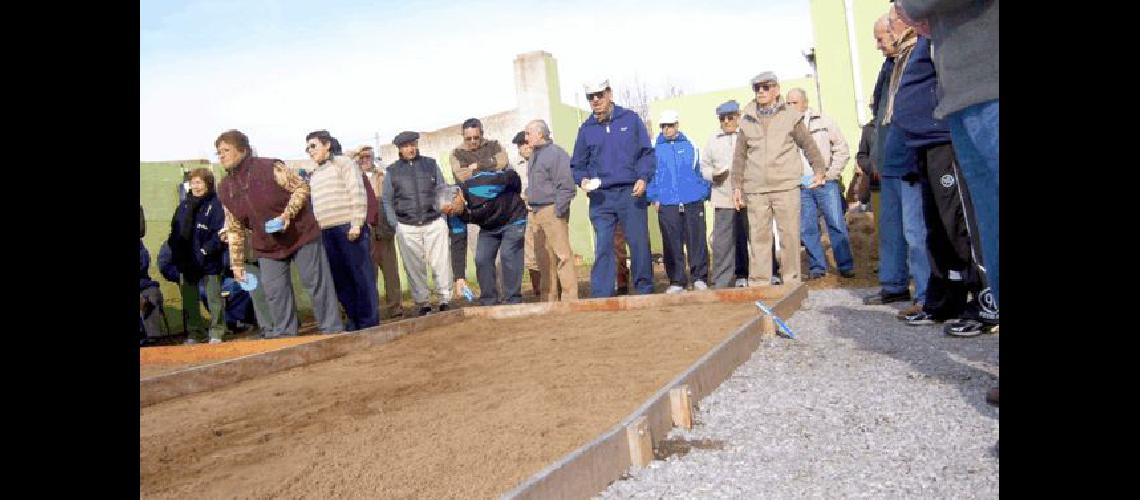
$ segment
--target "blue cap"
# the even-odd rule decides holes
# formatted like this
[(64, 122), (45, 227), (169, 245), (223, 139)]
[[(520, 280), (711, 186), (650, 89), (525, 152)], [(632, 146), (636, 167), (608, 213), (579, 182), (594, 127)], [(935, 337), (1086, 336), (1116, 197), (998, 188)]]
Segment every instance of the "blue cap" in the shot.
[(739, 104), (734, 100), (730, 100), (716, 107), (716, 113), (718, 117), (721, 115), (729, 113), (739, 112)]

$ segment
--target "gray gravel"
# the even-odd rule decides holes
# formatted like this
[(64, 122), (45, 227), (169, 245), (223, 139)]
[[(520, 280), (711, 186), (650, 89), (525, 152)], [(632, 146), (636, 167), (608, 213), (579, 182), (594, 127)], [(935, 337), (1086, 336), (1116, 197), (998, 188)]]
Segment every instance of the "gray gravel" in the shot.
[(770, 338), (716, 390), (700, 403), (693, 430), (674, 429), (667, 439), (723, 443), (723, 449), (694, 447), (689, 453), (655, 461), (603, 491), (603, 498), (998, 498), (998, 410), (985, 403), (985, 392), (998, 382), (998, 334), (965, 339), (944, 336), (940, 325), (908, 326), (893, 316), (904, 305), (864, 306), (860, 299), (876, 289), (813, 291), (789, 323), (799, 339)]

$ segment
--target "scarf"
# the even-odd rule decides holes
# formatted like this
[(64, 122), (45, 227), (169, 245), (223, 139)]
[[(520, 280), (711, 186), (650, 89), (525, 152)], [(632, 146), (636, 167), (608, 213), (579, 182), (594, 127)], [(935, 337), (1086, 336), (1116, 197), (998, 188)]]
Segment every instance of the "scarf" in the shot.
[(199, 210), (209, 194), (209, 193), (201, 197), (197, 197), (192, 194), (187, 195), (188, 208), (183, 212), (180, 224), (180, 238), (187, 243), (191, 241), (194, 228), (194, 221)]
[(908, 27), (895, 45), (898, 50), (895, 60), (895, 64), (891, 75), (888, 89), (887, 106), (882, 123), (885, 125), (889, 124), (893, 115), (894, 102), (895, 98), (901, 78), (909, 61), (909, 57), (917, 41), (918, 33), (912, 28)]

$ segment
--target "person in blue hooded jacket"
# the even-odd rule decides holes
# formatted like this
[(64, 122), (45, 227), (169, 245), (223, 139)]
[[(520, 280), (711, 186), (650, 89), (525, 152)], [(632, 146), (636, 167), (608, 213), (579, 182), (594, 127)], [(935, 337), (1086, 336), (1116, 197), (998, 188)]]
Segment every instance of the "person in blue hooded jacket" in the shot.
[(171, 231), (167, 241), (170, 248), (173, 262), (180, 275), (180, 289), (183, 306), (187, 318), (188, 344), (205, 340), (206, 328), (199, 306), (198, 287), (200, 282), (205, 281), (209, 306), (211, 319), (209, 325), (210, 343), (221, 343), (226, 330), (224, 319), (221, 292), (221, 277), (224, 270), (223, 255), (227, 247), (221, 240), (218, 233), (226, 223), (222, 205), (215, 192), (213, 174), (209, 168), (197, 168), (190, 173), (190, 192), (177, 208), (171, 223)]
[[(656, 170), (652, 181), (647, 188), (647, 198), (656, 207), (662, 237), (664, 265), (670, 284), (665, 293), (680, 293), (688, 286), (688, 277), (692, 279), (694, 290), (706, 290), (708, 277), (708, 249), (707, 245), (704, 203), (709, 197), (711, 186), (700, 174), (700, 152), (679, 129), (679, 114), (673, 110), (665, 110), (660, 117), (661, 132), (655, 141)], [(686, 252), (689, 265), (686, 278)]]
[(591, 297), (612, 297), (615, 293), (615, 261), (613, 243), (615, 226), (621, 224), (630, 252), (634, 293), (648, 294), (653, 292), (653, 280), (648, 230), (646, 188), (654, 175), (656, 161), (645, 125), (635, 112), (613, 104), (608, 79), (585, 85), (586, 96), (593, 113), (579, 128), (571, 160), (571, 170), (575, 183), (585, 190), (590, 201), (589, 216), (595, 232), (595, 259), (591, 274)]

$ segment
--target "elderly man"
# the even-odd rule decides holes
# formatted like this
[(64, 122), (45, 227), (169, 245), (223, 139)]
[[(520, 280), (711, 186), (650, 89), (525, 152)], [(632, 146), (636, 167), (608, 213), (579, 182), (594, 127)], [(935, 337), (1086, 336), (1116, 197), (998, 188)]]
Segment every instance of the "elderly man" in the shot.
[[(892, 128), (885, 119), (893, 98), (892, 81), (899, 52), (898, 42), (904, 34), (905, 26), (900, 23), (891, 23), (889, 16), (884, 14), (875, 23), (874, 30), (877, 46), (885, 58), (878, 77), (872, 100), (875, 130), (871, 153), (872, 165), (880, 180), (880, 201), (876, 218), (879, 241), (879, 268), (878, 275), (881, 288), (877, 294), (864, 298), (865, 304), (883, 304), (916, 300), (911, 311), (921, 309), (917, 304), (924, 300), (926, 284), (929, 276), (929, 264), (925, 249), (925, 227), (921, 207), (921, 190), (918, 184), (916, 159), (905, 155), (888, 160), (885, 156), (887, 137)], [(913, 277), (916, 292), (913, 297), (908, 287), (908, 277)]]
[(506, 153), (497, 141), (485, 139), (482, 122), (475, 118), (469, 118), (462, 123), (461, 128), (463, 143), (458, 147), (454, 148), (450, 156), (449, 161), (455, 181), (459, 183), (465, 182), (478, 170), (488, 171), (505, 169), (508, 163), (508, 158)]
[[(931, 270), (926, 244), (927, 230), (923, 211), (921, 175), (915, 150), (906, 147), (903, 129), (891, 122), (896, 104), (896, 96), (910, 56), (918, 41), (916, 32), (901, 22), (888, 17), (894, 61), (877, 109), (879, 131), (875, 148), (881, 177), (880, 209), (878, 216), (880, 243), (880, 258), (879, 277), (881, 285), (880, 293), (863, 299), (866, 304), (880, 304), (911, 299), (912, 303), (902, 314), (906, 315), (920, 312), (926, 299), (926, 292)], [(908, 286), (908, 274), (913, 279), (915, 293), (911, 295)]]
[(267, 328), (263, 325), (264, 337), (297, 336), (299, 324), (294, 301), (290, 267), (295, 266), (301, 281), (310, 294), (319, 330), (323, 333), (337, 333), (343, 330), (336, 293), (317, 222), (309, 198), (310, 186), (280, 160), (253, 156), (248, 137), (240, 131), (230, 130), (221, 134), (215, 142), (219, 160), (228, 173), (219, 184), (218, 192), (223, 204), (232, 271), (236, 280), (245, 281), (246, 228), (250, 230), (249, 245), (258, 252), (261, 273), (259, 285), (264, 287), (272, 322)]
[(413, 298), (420, 316), (430, 314), (432, 310), (427, 280), (427, 267), (430, 267), (439, 297), (439, 312), (450, 309), (452, 274), (450, 259), (448, 228), (437, 202), (437, 193), (447, 188), (442, 172), (434, 159), (419, 155), (418, 143), (419, 133), (404, 130), (394, 138), (393, 143), (398, 147), (399, 159), (388, 166), (381, 191), (384, 214), (389, 224), (396, 228), (396, 237)]
[[(670, 284), (665, 293), (672, 294), (684, 291), (691, 276), (694, 290), (706, 290), (708, 277), (708, 250), (706, 236), (704, 201), (710, 197), (710, 183), (701, 177), (699, 164), (700, 152), (680, 130), (678, 113), (674, 110), (665, 110), (659, 119), (661, 131), (654, 144), (657, 165), (653, 180), (647, 188), (647, 197), (657, 210), (663, 245), (663, 253), (665, 268)], [(687, 253), (689, 268), (685, 266)]]
[[(402, 316), (401, 299), (402, 295), (395, 242), (395, 230), (389, 223), (386, 216), (380, 215), (375, 222), (370, 222), (373, 239), (371, 243), (371, 258), (374, 265), (378, 266), (383, 276), (385, 291), (385, 301), (383, 307), (383, 317), (394, 318)], [(376, 199), (378, 205), (383, 194), (382, 190), (386, 171), (378, 167), (372, 146), (364, 145), (357, 149), (355, 159), (362, 171)]]
[(700, 161), (702, 177), (711, 183), (711, 200), (714, 207), (714, 223), (712, 247), (713, 259), (713, 287), (720, 288), (747, 286), (748, 268), (748, 228), (747, 213), (736, 209), (733, 202), (731, 182), (729, 176), (739, 131), (739, 104), (733, 99), (718, 106), (715, 111), (720, 123), (720, 130), (710, 137)]
[(635, 113), (612, 103), (612, 90), (607, 79), (585, 85), (585, 92), (593, 114), (579, 127), (571, 162), (574, 181), (585, 190), (590, 201), (590, 219), (595, 231), (595, 260), (591, 275), (591, 297), (612, 297), (615, 291), (614, 227), (621, 224), (631, 255), (633, 288), (636, 293), (649, 294), (654, 290), (648, 232), (646, 187), (652, 179), (656, 165), (654, 152), (645, 125)]
[[(854, 262), (844, 215), (846, 211), (839, 179), (850, 156), (849, 147), (837, 123), (829, 117), (825, 116), (809, 107), (806, 92), (801, 88), (793, 88), (787, 93), (786, 105), (803, 114), (803, 121), (828, 167), (823, 186), (801, 189), (801, 237), (807, 252), (809, 263), (809, 279), (821, 278), (826, 275), (827, 261), (822, 244), (818, 219), (821, 214), (824, 218), (838, 271), (845, 278), (854, 278)], [(803, 176), (808, 180), (813, 174), (805, 158), (803, 162)]]
[[(545, 247), (543, 243), (535, 241), (536, 237), (535, 232), (536, 225), (533, 219), (533, 211), (528, 210), (527, 223), (524, 245), (524, 266), (528, 272), (534, 295), (541, 300), (547, 295), (542, 291), (542, 274), (548, 273), (545, 252), (535, 253), (536, 245), (540, 250)], [(512, 142), (516, 147), (521, 159), (514, 168), (519, 176), (521, 181), (523, 202), (527, 200), (526, 196), (528, 185), (528, 179), (527, 170), (533, 147), (527, 142), (525, 130), (519, 132), (513, 137)]]
[(770, 241), (772, 221), (776, 221), (782, 256), (780, 260), (781, 280), (784, 284), (800, 283), (800, 190), (803, 167), (799, 152), (803, 151), (813, 172), (808, 189), (823, 185), (826, 165), (799, 112), (789, 108), (780, 102), (780, 89), (776, 75), (766, 70), (750, 80), (756, 97), (745, 106), (731, 172), (735, 207), (739, 209), (747, 207), (749, 220), (751, 252), (749, 286), (769, 285), (771, 281), (772, 256)]
[[(552, 142), (549, 127), (544, 120), (533, 120), (525, 126), (526, 140), (533, 148), (527, 169), (529, 181), (526, 197), (537, 241), (542, 243), (541, 247), (536, 246), (536, 251), (544, 255), (544, 260), (548, 263), (545, 284), (546, 300), (553, 301), (561, 300), (566, 301), (578, 299), (577, 276), (569, 235), (570, 205), (576, 193), (576, 188), (571, 170), (570, 158), (564, 149)], [(560, 298), (558, 292), (559, 284), (562, 290)]]
[(378, 297), (375, 280), (376, 270), (370, 259), (371, 230), (366, 224), (368, 201), (362, 172), (349, 157), (333, 154), (333, 138), (327, 130), (317, 130), (306, 135), (306, 150), (314, 165), (309, 181), (314, 214), (321, 231), (337, 296), (346, 313), (346, 330), (353, 331), (379, 325)]

